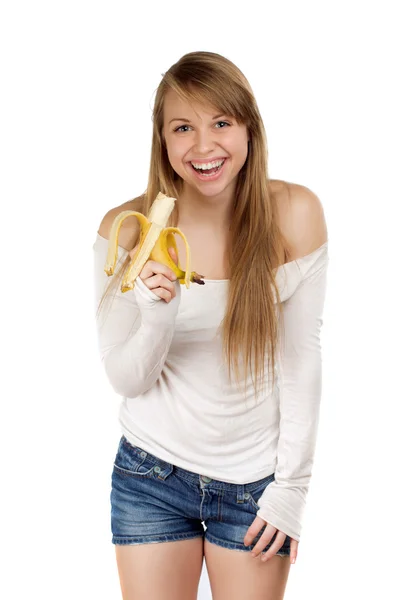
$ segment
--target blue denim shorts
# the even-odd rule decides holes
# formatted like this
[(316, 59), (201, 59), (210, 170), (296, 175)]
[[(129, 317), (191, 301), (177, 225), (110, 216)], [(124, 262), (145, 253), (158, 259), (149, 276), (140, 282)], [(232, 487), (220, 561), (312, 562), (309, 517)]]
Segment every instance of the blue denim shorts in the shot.
[[(252, 483), (244, 484), (231, 484), (186, 470), (164, 461), (144, 450), (131, 444), (122, 434), (115, 459), (112, 475), (112, 487), (110, 496), (112, 543), (132, 545), (173, 541), (202, 537), (210, 542), (226, 548), (250, 552), (266, 529), (263, 527), (250, 546), (245, 546), (243, 540), (259, 509), (257, 502), (264, 490), (274, 479), (274, 474)], [(290, 537), (286, 536), (283, 546), (277, 551), (277, 555), (290, 556)], [(263, 549), (265, 553), (276, 539), (276, 532), (269, 544)]]

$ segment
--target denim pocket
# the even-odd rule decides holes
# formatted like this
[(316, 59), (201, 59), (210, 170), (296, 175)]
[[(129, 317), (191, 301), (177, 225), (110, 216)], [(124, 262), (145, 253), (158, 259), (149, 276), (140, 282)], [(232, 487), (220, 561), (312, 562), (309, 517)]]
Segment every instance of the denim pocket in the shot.
[(272, 474), (261, 480), (257, 485), (251, 484), (247, 484), (245, 487), (245, 492), (247, 495), (250, 504), (257, 512), (260, 508), (257, 503), (267, 486), (275, 479), (274, 474)]
[(121, 474), (129, 476), (149, 477), (156, 473), (160, 472), (163, 464), (157, 458), (138, 447), (133, 445), (122, 435), (114, 462), (114, 470), (118, 471)]

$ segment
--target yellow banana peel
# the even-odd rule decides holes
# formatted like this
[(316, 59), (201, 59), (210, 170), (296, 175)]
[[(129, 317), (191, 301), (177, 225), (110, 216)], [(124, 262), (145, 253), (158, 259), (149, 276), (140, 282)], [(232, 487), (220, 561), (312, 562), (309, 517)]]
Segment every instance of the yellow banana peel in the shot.
[[(124, 276), (121, 286), (121, 291), (126, 292), (134, 288), (134, 282), (139, 275), (145, 263), (149, 260), (154, 260), (167, 266), (175, 273), (180, 284), (185, 284), (188, 289), (191, 282), (204, 284), (204, 276), (190, 270), (191, 259), (189, 246), (183, 232), (178, 228), (165, 226), (174, 207), (175, 199), (160, 192), (152, 204), (148, 218), (140, 212), (128, 210), (120, 212), (113, 222), (110, 233), (106, 263), (104, 269), (105, 273), (109, 276), (113, 276), (118, 256), (118, 240), (120, 229), (125, 218), (133, 215), (139, 220), (140, 229), (139, 245)], [(186, 247), (186, 272), (180, 268), (178, 252), (174, 235), (181, 235)], [(177, 266), (168, 252), (169, 247), (174, 248), (179, 261)]]

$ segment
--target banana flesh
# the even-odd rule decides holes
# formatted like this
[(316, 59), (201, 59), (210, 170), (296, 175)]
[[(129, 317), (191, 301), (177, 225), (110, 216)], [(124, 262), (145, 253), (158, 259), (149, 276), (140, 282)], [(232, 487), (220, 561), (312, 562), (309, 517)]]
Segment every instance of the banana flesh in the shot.
[[(175, 274), (180, 284), (185, 284), (188, 289), (191, 282), (204, 284), (204, 276), (190, 270), (191, 258), (190, 249), (185, 236), (179, 228), (171, 227), (166, 227), (169, 217), (173, 209), (176, 199), (159, 192), (150, 209), (148, 218), (140, 212), (130, 210), (119, 213), (113, 222), (110, 233), (106, 263), (104, 269), (105, 273), (109, 276), (113, 275), (118, 257), (118, 238), (123, 221), (130, 216), (134, 216), (139, 220), (140, 229), (139, 245), (124, 276), (121, 286), (121, 291), (125, 292), (134, 288), (134, 283), (147, 261), (152, 260), (159, 262), (169, 267)], [(179, 265), (178, 251), (174, 235), (180, 235), (186, 246), (186, 271), (182, 270)], [(168, 247), (173, 247), (178, 258), (177, 266), (168, 252)]]

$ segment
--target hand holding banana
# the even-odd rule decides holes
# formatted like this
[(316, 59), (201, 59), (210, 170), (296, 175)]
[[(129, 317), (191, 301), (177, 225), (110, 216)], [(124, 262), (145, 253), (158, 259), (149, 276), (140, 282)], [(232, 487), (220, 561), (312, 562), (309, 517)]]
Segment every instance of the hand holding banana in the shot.
[[(191, 282), (204, 284), (204, 276), (190, 270), (190, 248), (184, 235), (179, 228), (171, 227), (166, 227), (176, 199), (165, 195), (160, 192), (152, 204), (148, 217), (136, 211), (123, 211), (115, 218), (110, 231), (107, 259), (104, 270), (108, 276), (113, 275), (118, 255), (118, 237), (121, 226), (125, 218), (129, 216), (134, 216), (138, 219), (140, 226), (140, 232), (139, 243), (130, 253), (132, 259), (121, 285), (121, 291), (125, 292), (133, 288), (136, 278), (140, 275), (142, 280), (146, 280), (146, 286), (158, 284), (158, 288), (152, 290), (159, 295), (166, 300), (175, 293), (171, 277), (171, 270), (180, 284), (184, 283), (188, 289)], [(180, 235), (184, 241), (186, 248), (186, 272), (179, 267), (179, 259), (174, 234)], [(170, 247), (172, 255), (168, 252)]]
[[(175, 281), (177, 280), (177, 276), (173, 270), (163, 263), (148, 259), (139, 275), (140, 278), (147, 287), (149, 289), (160, 298), (165, 300), (168, 304), (176, 295)], [(168, 248), (169, 253), (176, 264), (177, 264), (177, 254), (173, 248)], [(136, 245), (130, 252), (131, 257), (133, 257), (137, 251), (139, 245)]]

